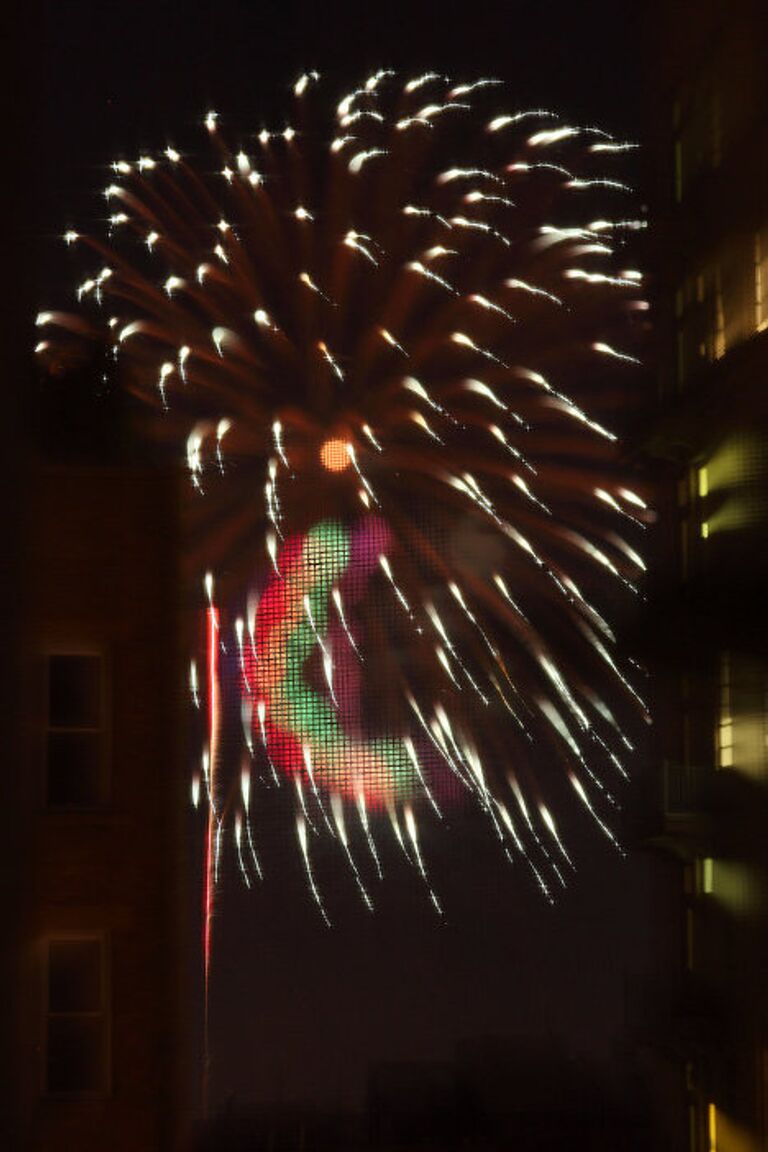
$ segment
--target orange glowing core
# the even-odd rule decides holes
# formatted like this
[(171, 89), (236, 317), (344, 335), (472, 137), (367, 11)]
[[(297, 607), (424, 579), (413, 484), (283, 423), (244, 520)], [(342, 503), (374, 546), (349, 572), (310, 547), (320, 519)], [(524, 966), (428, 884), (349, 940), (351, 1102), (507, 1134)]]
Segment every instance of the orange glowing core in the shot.
[(348, 454), (346, 441), (338, 438), (331, 438), (324, 442), (320, 451), (321, 462), (325, 468), (332, 472), (340, 472), (347, 468), (351, 462)]

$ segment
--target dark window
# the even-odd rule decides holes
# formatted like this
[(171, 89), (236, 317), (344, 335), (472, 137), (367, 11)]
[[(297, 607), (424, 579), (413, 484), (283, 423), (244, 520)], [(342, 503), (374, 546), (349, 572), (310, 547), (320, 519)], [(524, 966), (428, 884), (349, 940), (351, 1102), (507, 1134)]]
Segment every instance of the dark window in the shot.
[(100, 805), (105, 799), (103, 700), (103, 670), (101, 656), (57, 654), (49, 656), (48, 665), (47, 797), (48, 805), (59, 807)]
[(107, 1045), (105, 999), (104, 944), (102, 937), (51, 939), (48, 946), (46, 1075), (46, 1088), (49, 1093), (90, 1093), (106, 1091), (107, 1086)]
[(101, 717), (101, 661), (99, 656), (89, 655), (51, 655), (49, 659), (49, 716), (51, 727), (92, 728), (99, 726)]

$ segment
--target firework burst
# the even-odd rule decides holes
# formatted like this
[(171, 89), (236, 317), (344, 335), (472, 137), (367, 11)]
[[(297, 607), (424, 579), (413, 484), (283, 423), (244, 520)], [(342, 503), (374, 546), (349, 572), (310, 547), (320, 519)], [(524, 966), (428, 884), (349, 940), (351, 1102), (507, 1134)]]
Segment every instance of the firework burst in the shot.
[[(418, 825), (464, 795), (481, 807), (508, 857), (523, 859), (548, 898), (573, 864), (551, 810), (561, 781), (611, 840), (612, 784), (625, 774), (623, 717), (643, 704), (617, 653), (603, 603), (613, 586), (631, 595), (643, 562), (633, 546), (646, 514), (643, 500), (625, 482), (610, 419), (635, 363), (632, 317), (644, 309), (639, 276), (623, 255), (627, 234), (638, 228), (628, 187), (601, 168), (630, 147), (593, 127), (569, 126), (548, 110), (510, 111), (500, 83), (489, 79), (457, 85), (431, 72), (407, 81), (381, 71), (331, 107), (314, 72), (296, 82), (293, 126), (261, 131), (231, 148), (214, 112), (204, 119), (214, 159), (199, 165), (175, 149), (116, 164), (104, 197), (110, 211), (106, 241), (67, 234), (100, 260), (78, 289), (78, 313), (41, 313), (43, 358), (90, 337), (112, 349), (130, 388), (155, 410), (157, 429), (182, 445), (201, 520), (194, 541), (207, 596), (205, 650), (191, 664), (191, 692), (206, 728), (201, 768), (193, 783), (194, 799), (207, 801), (206, 930), (209, 953), (212, 902), (226, 844), (247, 886), (262, 875), (252, 791), (282, 785), (295, 795), (297, 839), (310, 889), (325, 916), (310, 849), (316, 831), (333, 835), (366, 904), (381, 864), (374, 835), (382, 818), (431, 892)], [(235, 662), (243, 737), (243, 760), (222, 753), (223, 666)]]

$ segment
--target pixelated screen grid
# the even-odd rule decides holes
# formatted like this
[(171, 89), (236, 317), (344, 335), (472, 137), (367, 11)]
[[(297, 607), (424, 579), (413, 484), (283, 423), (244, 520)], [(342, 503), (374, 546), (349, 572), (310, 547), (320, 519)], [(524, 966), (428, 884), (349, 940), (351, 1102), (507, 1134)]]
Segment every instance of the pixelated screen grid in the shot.
[[(220, 755), (222, 763), (238, 764), (244, 742), (244, 725), (249, 729), (255, 781), (271, 790), (298, 777), (307, 788), (355, 803), (362, 794), (370, 812), (425, 798), (425, 784), (442, 805), (465, 805), (467, 791), (452, 773), (407, 703), (407, 692), (433, 701), (433, 653), (427, 660), (414, 635), (413, 626), (381, 564), (380, 557), (389, 557), (397, 571), (398, 546), (386, 521), (371, 514), (346, 524), (326, 519), (281, 543), (274, 568), (268, 560), (251, 585), (257, 604), (252, 632), (246, 636), (241, 653), (233, 642), (221, 646), (220, 671), (223, 722)], [(438, 547), (450, 547), (447, 526), (431, 518), (432, 542)], [(224, 636), (236, 617), (245, 615), (241, 602), (223, 608), (221, 629)]]

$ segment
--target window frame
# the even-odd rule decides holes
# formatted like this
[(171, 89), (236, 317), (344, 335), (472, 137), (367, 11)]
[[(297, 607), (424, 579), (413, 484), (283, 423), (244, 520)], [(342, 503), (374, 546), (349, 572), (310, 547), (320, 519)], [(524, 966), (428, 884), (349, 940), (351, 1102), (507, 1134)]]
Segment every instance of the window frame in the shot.
[[(48, 932), (43, 940), (42, 1009), (42, 1030), (40, 1080), (41, 1095), (49, 1099), (102, 1099), (112, 1095), (112, 1059), (111, 954), (109, 933), (102, 929), (74, 929)], [(49, 1085), (49, 1057), (50, 1024), (51, 1019), (95, 1019), (101, 1021), (100, 1040), (101, 1085), (95, 1088), (52, 1089)], [(100, 1007), (98, 1011), (50, 1012), (51, 958), (52, 945), (72, 942), (98, 942), (100, 949)]]
[[(99, 644), (73, 643), (48, 646), (43, 653), (42, 694), (43, 730), (41, 797), (43, 807), (51, 813), (64, 815), (78, 813), (98, 812), (110, 806), (112, 799), (111, 746), (111, 677), (107, 652)], [(55, 802), (50, 798), (50, 768), (49, 739), (52, 733), (94, 734), (97, 744), (98, 758), (97, 781), (97, 798), (92, 802), (79, 803)], [(52, 725), (50, 710), (51, 664), (53, 659), (63, 657), (97, 659), (99, 664), (98, 681), (98, 723), (95, 727), (72, 725)]]

